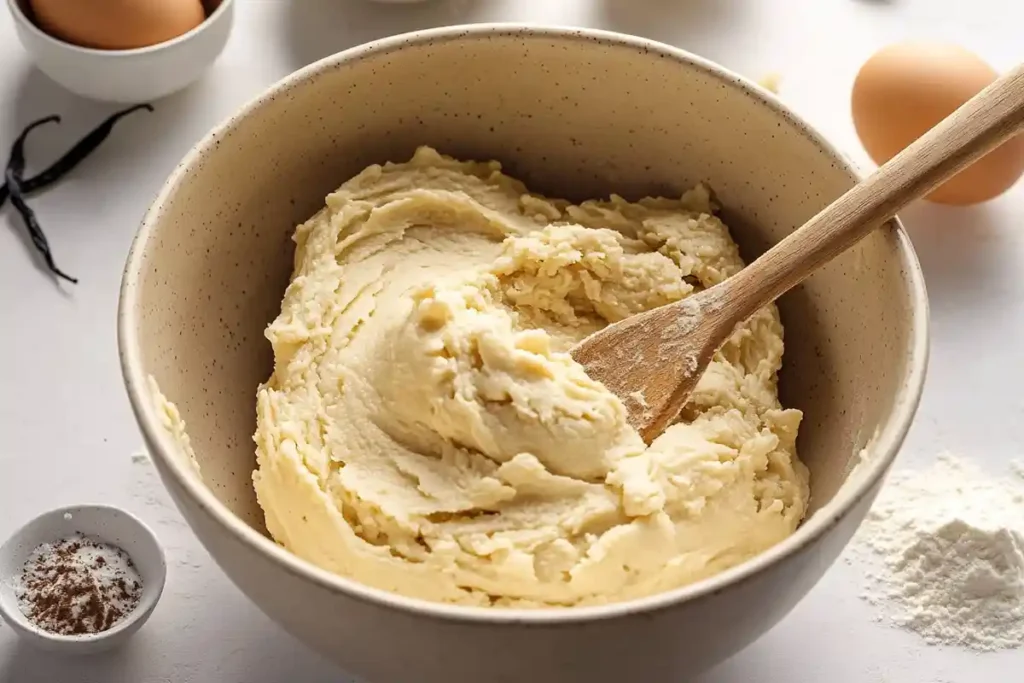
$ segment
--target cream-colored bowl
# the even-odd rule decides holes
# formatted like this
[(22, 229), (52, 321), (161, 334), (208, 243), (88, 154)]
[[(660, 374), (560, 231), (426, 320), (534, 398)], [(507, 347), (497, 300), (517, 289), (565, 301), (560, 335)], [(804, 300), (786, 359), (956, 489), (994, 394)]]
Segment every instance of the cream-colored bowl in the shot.
[[(813, 514), (792, 537), (753, 560), (701, 583), (641, 600), (607, 606), (560, 610), (491, 610), (431, 604), (383, 592), (319, 570), (269, 540), (252, 488), (256, 386), (271, 373), (271, 351), (262, 331), (276, 313), (292, 266), (291, 232), (323, 205), (325, 194), (370, 163), (405, 159), (423, 142), (460, 157), (503, 160), (509, 172), (546, 194), (579, 198), (607, 195), (676, 194), (700, 180), (710, 181), (748, 258), (778, 240), (852, 185), (858, 175), (837, 151), (767, 92), (707, 61), (654, 42), (604, 32), (487, 25), (435, 30), (392, 38), (339, 54), (295, 73), (252, 102), (204, 138), (173, 172), (144, 221), (127, 263), (118, 320), (122, 365), (132, 405), (164, 482), (199, 538), (227, 574), (262, 609), (302, 641), (371, 683), (518, 681), (681, 681), (736, 652), (774, 625), (805, 595), (839, 554), (865, 515), (911, 423), (922, 388), (927, 356), (927, 304), (922, 275), (906, 234), (895, 223), (880, 230), (781, 300), (787, 348), (781, 383), (784, 402), (806, 411), (798, 448), (812, 474)], [(182, 412), (203, 476), (198, 477), (162, 424), (146, 385), (150, 374)], [(852, 479), (847, 476), (865, 446), (870, 456)]]

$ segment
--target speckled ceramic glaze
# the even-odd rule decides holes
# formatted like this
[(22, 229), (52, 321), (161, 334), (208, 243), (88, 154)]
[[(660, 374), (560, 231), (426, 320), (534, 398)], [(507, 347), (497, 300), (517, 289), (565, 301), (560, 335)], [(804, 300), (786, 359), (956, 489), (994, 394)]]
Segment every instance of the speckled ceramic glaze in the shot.
[[(423, 142), (462, 158), (499, 159), (532, 189), (575, 199), (608, 195), (677, 194), (697, 181), (709, 180), (748, 259), (785, 235), (851, 186), (858, 176), (840, 154), (766, 92), (722, 68), (665, 45), (603, 32), (478, 25), (400, 36), (333, 56), (288, 77), (204, 138), (174, 172), (146, 217), (130, 256), (123, 284), (119, 328), (123, 369), (132, 404), (165, 483), (196, 533), (219, 564), (253, 601), (296, 636), (351, 672), (375, 683), (515, 681), (681, 681), (741, 649), (784, 616), (832, 564), (865, 514), (909, 426), (922, 388), (927, 356), (927, 307), (922, 276), (906, 235), (894, 224), (878, 231), (781, 300), (787, 348), (781, 387), (785, 404), (806, 411), (798, 449), (812, 472), (813, 514), (793, 537), (746, 564), (699, 584), (633, 602), (573, 610), (503, 611), (442, 606), (384, 593), (324, 572), (288, 553), (268, 538), (252, 488), (256, 386), (270, 375), (272, 355), (262, 330), (276, 314), (292, 265), (291, 232), (344, 180), (370, 163), (405, 159)], [(183, 413), (203, 475), (201, 480), (178, 454), (149, 399), (144, 379), (150, 374)], [(851, 481), (848, 473), (865, 445), (872, 456)]]

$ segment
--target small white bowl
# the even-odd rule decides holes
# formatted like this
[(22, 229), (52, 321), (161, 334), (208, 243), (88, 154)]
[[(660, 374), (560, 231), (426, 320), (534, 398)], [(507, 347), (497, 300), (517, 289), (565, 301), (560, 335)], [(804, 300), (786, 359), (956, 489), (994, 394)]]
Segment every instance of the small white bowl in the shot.
[(181, 90), (199, 78), (218, 57), (226, 44), (233, 24), (234, 0), (202, 0), (208, 11), (207, 19), (196, 28), (172, 40), (142, 48), (126, 50), (104, 50), (82, 47), (65, 42), (41, 30), (32, 20), (29, 0), (7, 0), (20, 41), (43, 73), (71, 92), (90, 99), (122, 103), (137, 103), (155, 100)]
[[(31, 644), (49, 651), (70, 655), (90, 654), (118, 647), (128, 640), (150, 617), (162, 593), (166, 577), (166, 563), (163, 551), (152, 531), (141, 521), (122, 509), (102, 505), (78, 505), (53, 510), (36, 518), (17, 531), (0, 549), (0, 614), (18, 634)], [(44, 630), (31, 623), (19, 607), (12, 580), (19, 575), (32, 552), (42, 543), (53, 542), (77, 533), (92, 537), (120, 547), (129, 555), (142, 579), (142, 595), (136, 608), (108, 630), (96, 634), (74, 635), (59, 635)]]

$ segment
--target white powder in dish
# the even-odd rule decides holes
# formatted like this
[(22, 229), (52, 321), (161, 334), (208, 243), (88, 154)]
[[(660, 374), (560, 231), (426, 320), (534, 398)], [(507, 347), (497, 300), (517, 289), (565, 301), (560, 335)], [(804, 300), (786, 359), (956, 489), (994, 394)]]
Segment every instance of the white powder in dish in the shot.
[(880, 619), (919, 634), (928, 644), (960, 646), (983, 652), (1024, 646), (1024, 481), (1018, 472), (1001, 480), (988, 476), (976, 467), (949, 454), (941, 454), (935, 464), (926, 470), (896, 472), (890, 477), (851, 546), (849, 557), (867, 561), (873, 568), (868, 574), (863, 598), (880, 609)]
[(108, 630), (128, 616), (138, 605), (142, 592), (142, 578), (128, 554), (121, 548), (80, 533), (75, 533), (64, 538), (38, 545), (29, 555), (20, 574), (14, 578), (13, 586), (20, 610), (30, 621), (43, 630), (62, 635), (81, 635), (97, 633)]

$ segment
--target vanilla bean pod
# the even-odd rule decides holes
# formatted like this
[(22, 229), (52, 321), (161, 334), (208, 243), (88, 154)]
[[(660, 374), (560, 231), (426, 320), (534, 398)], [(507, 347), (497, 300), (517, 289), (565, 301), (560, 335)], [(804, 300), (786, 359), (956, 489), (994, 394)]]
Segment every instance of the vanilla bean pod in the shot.
[(48, 241), (34, 213), (24, 199), (22, 175), (25, 167), (24, 144), (29, 133), (38, 126), (51, 122), (59, 122), (59, 116), (50, 116), (31, 123), (18, 137), (13, 144), (8, 164), (5, 171), (6, 187), (13, 205), (21, 216), (32, 241), (50, 271), (57, 276), (76, 284), (77, 280), (60, 270), (55, 263)]
[[(23, 180), (21, 184), (22, 195), (27, 194), (52, 185), (66, 175), (95, 151), (111, 132), (115, 124), (122, 118), (136, 111), (143, 109), (152, 112), (154, 108), (148, 104), (139, 104), (114, 113), (106, 119), (77, 143), (49, 167), (35, 176)], [(0, 208), (10, 196), (10, 189), (5, 184), (0, 186)], [(60, 121), (60, 117), (47, 117), (47, 120)]]

